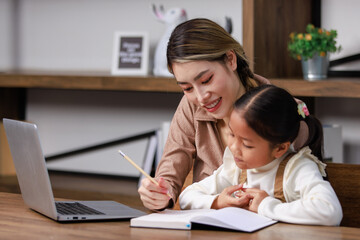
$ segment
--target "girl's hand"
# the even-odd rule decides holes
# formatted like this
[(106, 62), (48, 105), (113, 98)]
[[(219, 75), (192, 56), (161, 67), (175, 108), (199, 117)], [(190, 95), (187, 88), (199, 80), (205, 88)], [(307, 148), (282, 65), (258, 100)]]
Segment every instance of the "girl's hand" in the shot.
[(148, 179), (144, 178), (141, 183), (141, 185), (138, 191), (139, 194), (144, 206), (149, 209), (152, 210), (157, 210), (166, 208), (169, 204), (170, 197), (167, 194), (170, 187), (170, 184), (162, 178), (156, 179), (156, 180), (159, 184), (159, 186), (154, 183)]
[(244, 192), (239, 195), (247, 194), (251, 199), (247, 207), (244, 208), (251, 211), (252, 211), (256, 213), (258, 212), (258, 208), (263, 199), (269, 196), (265, 191), (259, 189), (253, 188), (247, 188), (243, 190)]
[(234, 192), (241, 190), (242, 190), (242, 183), (241, 185), (237, 185), (228, 187), (224, 189), (220, 195), (215, 199), (211, 207), (213, 209), (218, 209), (228, 207), (238, 207), (243, 208), (247, 207), (251, 198), (251, 196), (247, 194), (236, 195), (237, 197), (233, 196)]

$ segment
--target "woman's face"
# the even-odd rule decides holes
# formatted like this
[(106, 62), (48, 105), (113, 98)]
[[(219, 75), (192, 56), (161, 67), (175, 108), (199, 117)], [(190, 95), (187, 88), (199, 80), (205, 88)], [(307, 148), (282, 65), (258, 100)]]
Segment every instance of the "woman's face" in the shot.
[(219, 62), (199, 61), (194, 61), (183, 63), (173, 63), (173, 72), (178, 84), (183, 90), (185, 95), (189, 101), (201, 107), (210, 113), (214, 117), (217, 119), (223, 119), (229, 117), (234, 103), (244, 92), (243, 88), (235, 71), (236, 69), (236, 56), (231, 51), (225, 64)]
[(229, 124), (230, 134), (228, 140), (228, 146), (233, 155), (235, 162), (238, 167), (242, 169), (246, 169), (257, 168), (265, 165), (269, 163), (283, 154), (283, 152), (278, 152), (278, 147), (272, 148), (269, 142), (263, 138), (258, 135), (253, 129), (249, 127), (246, 121), (242, 116), (242, 112), (236, 110), (231, 113)]

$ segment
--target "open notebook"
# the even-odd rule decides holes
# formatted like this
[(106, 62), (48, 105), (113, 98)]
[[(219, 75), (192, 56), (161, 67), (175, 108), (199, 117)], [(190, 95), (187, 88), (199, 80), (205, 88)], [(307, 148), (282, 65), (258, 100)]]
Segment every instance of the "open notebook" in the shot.
[(8, 119), (3, 119), (4, 126), (14, 163), (21, 192), (24, 202), (32, 209), (44, 215), (57, 221), (77, 221), (94, 220), (117, 219), (128, 219), (144, 215), (145, 213), (114, 201), (54, 201), (54, 198), (48, 173), (44, 156), (42, 150), (36, 124)]
[(130, 224), (131, 227), (161, 228), (189, 230), (193, 228), (194, 224), (213, 227), (246, 232), (252, 232), (271, 225), (278, 222), (269, 218), (265, 217), (244, 209), (232, 207), (227, 207), (219, 210), (209, 209), (187, 210), (164, 210), (163, 212), (153, 213), (143, 216), (131, 219)]

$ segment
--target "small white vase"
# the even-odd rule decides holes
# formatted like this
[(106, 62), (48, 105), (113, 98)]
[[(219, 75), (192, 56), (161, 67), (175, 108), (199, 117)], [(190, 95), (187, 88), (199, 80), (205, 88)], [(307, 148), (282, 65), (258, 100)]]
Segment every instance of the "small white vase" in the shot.
[(327, 52), (326, 56), (322, 57), (317, 53), (313, 56), (313, 58), (306, 60), (302, 60), (302, 66), (303, 76), (305, 80), (309, 80), (310, 81), (323, 79), (327, 78), (327, 74), (329, 65), (329, 55)]

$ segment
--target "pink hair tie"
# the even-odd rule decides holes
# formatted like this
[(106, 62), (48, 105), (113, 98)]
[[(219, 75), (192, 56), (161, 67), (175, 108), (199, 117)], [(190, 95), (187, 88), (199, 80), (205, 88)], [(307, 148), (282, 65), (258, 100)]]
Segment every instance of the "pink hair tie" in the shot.
[(298, 111), (299, 115), (303, 117), (305, 119), (306, 116), (309, 116), (309, 112), (307, 107), (305, 103), (303, 102), (301, 103), (299, 103), (298, 106)]

